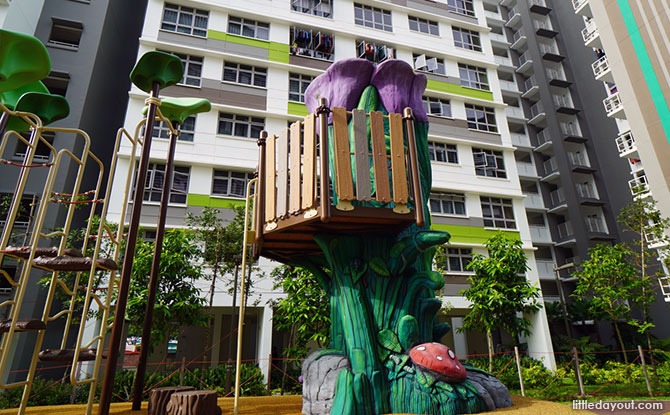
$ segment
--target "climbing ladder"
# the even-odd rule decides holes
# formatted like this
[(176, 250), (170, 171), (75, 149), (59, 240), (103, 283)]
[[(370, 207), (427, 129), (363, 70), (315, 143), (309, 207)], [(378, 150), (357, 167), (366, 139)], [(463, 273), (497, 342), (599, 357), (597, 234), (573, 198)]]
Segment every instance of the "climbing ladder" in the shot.
[[(151, 95), (146, 101), (148, 112), (131, 133), (121, 127), (117, 134), (110, 169), (107, 173), (103, 162), (90, 151), (90, 137), (82, 130), (47, 126), (69, 114), (68, 102), (62, 96), (50, 94), (41, 81), (50, 71), (49, 56), (40, 41), (31, 36), (0, 30), (0, 126), (0, 162), (19, 168), (15, 189), (0, 240), (0, 265), (7, 258), (17, 262), (17, 271), (14, 276), (0, 269), (0, 277), (8, 281), (13, 291), (10, 299), (0, 304), (8, 318), (0, 321), (0, 373), (8, 373), (12, 347), (23, 333), (34, 332), (33, 355), (25, 377), (18, 381), (0, 382), (0, 388), (24, 388), (18, 414), (25, 412), (38, 362), (66, 362), (69, 366), (69, 377), (73, 385), (90, 385), (86, 413), (90, 415), (99, 380), (101, 361), (110, 355), (106, 375), (113, 377), (119, 346), (111, 341), (106, 352), (108, 332), (119, 333), (122, 325), (114, 325), (119, 302), (126, 301), (127, 292), (121, 290), (131, 277), (121, 275), (118, 264), (123, 241), (126, 246), (126, 255), (132, 262), (133, 254), (128, 255), (129, 238), (125, 233), (138, 232), (131, 217), (130, 230), (124, 222), (114, 229), (106, 220), (119, 149), (125, 140), (130, 151), (119, 218), (125, 219), (133, 177), (137, 175), (137, 188), (141, 189), (145, 180), (141, 173), (135, 174), (137, 154), (141, 152), (140, 166), (144, 163), (145, 176), (153, 124), (161, 121), (169, 128), (171, 141), (168, 165), (172, 163), (179, 124), (195, 113), (209, 111), (211, 106), (208, 100), (189, 98), (167, 98), (162, 101), (157, 97), (158, 89), (178, 83), (183, 75), (183, 65), (176, 55), (153, 51), (143, 54), (131, 74), (132, 83)], [(34, 211), (22, 241), (13, 232), (22, 213), (20, 208), (29, 178), (33, 169), (40, 169), (46, 178), (40, 198), (33, 197)], [(47, 292), (40, 317), (24, 318), (25, 293), (36, 284), (29, 279), (35, 269), (44, 270)], [(59, 348), (42, 350), (47, 328), (64, 319)], [(76, 242), (71, 237), (76, 208), (88, 206), (84, 236)], [(7, 155), (17, 142), (27, 147), (21, 163)], [(70, 189), (55, 191), (57, 180), (70, 173)], [(98, 323), (92, 334), (86, 332), (91, 310), (97, 313)], [(56, 229), (45, 229), (45, 217), (61, 218)], [(109, 410), (109, 391), (104, 388), (99, 407)], [(96, 177), (94, 188), (81, 191), (84, 178)], [(63, 148), (56, 148), (45, 137), (57, 133)], [(47, 146), (48, 155), (35, 162), (38, 145)], [(142, 205), (142, 192), (136, 192), (136, 205)], [(84, 361), (90, 364), (85, 374), (80, 370)], [(157, 242), (156, 256), (160, 259), (160, 249)], [(157, 227), (162, 232), (164, 221)], [(94, 228), (96, 215), (100, 220)], [(107, 178), (107, 188), (101, 188)], [(170, 181), (167, 168), (166, 183)]]

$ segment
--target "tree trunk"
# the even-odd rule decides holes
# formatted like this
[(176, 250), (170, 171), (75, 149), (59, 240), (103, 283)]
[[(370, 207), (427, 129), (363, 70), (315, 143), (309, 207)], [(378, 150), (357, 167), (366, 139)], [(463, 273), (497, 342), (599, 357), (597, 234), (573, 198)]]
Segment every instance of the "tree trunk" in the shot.
[(493, 344), (492, 333), (490, 329), (487, 329), (486, 334), (488, 350), (489, 364), (488, 372), (493, 374), (493, 359), (494, 351)]
[(613, 320), (613, 323), (619, 344), (623, 353), (625, 363), (628, 364), (628, 359), (621, 333), (617, 322)]

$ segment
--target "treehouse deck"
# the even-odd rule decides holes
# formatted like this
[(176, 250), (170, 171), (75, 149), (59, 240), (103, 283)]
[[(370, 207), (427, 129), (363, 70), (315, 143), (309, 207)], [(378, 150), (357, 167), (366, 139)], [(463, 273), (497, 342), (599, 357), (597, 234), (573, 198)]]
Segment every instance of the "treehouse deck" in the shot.
[[(385, 115), (377, 111), (366, 113), (361, 110), (348, 111), (337, 106), (330, 111), (323, 103), (318, 112), (292, 124), (278, 135), (264, 136), (259, 140), (260, 152), (255, 214), (256, 253), (272, 259), (286, 262), (312, 255), (320, 255), (321, 251), (313, 238), (315, 234), (353, 234), (398, 233), (413, 223), (424, 224), (423, 210), (413, 208), (421, 196), (412, 112), (407, 108), (404, 115), (396, 113)], [(329, 114), (332, 114), (332, 124), (328, 125)]]

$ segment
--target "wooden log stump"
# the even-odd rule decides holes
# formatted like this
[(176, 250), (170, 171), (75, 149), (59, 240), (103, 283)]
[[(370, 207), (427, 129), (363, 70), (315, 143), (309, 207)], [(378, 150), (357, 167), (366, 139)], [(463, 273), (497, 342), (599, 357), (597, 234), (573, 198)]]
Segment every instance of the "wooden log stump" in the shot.
[(221, 415), (221, 410), (218, 406), (217, 401), (217, 392), (213, 390), (196, 390), (194, 391), (177, 392), (172, 394), (166, 408), (166, 415)]
[(150, 390), (148, 404), (148, 415), (165, 415), (168, 402), (173, 393), (179, 392), (190, 391), (194, 390), (195, 388), (191, 386), (168, 386), (164, 387), (154, 388)]

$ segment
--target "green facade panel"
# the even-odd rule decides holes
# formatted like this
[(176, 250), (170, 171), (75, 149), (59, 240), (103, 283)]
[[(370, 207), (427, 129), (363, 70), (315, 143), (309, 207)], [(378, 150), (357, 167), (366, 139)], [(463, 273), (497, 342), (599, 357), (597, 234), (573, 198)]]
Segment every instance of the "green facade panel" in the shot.
[(305, 116), (309, 114), (309, 113), (305, 104), (301, 103), (293, 102), (288, 102), (288, 105), (287, 112), (292, 115), (301, 116)]
[(432, 224), (431, 229), (449, 232), (451, 236), (449, 243), (454, 245), (461, 244), (477, 244), (484, 245), (488, 239), (500, 231), (504, 232), (509, 239), (521, 240), (519, 231), (513, 231), (493, 229), (489, 229), (471, 226), (457, 225)]
[(462, 86), (440, 81), (429, 79), (427, 81), (427, 85), (426, 89), (441, 92), (475, 98), (489, 101), (493, 101), (493, 96), (492, 92)]
[(229, 198), (213, 197), (209, 195), (203, 194), (195, 194), (189, 193), (187, 198), (187, 202), (188, 206), (208, 207), (219, 208), (231, 208), (245, 205), (245, 200), (235, 199)]
[(268, 51), (268, 60), (276, 62), (285, 63), (289, 63), (289, 45), (280, 43), (241, 36), (229, 34), (225, 32), (209, 29), (207, 37), (210, 39), (234, 43), (264, 49)]

